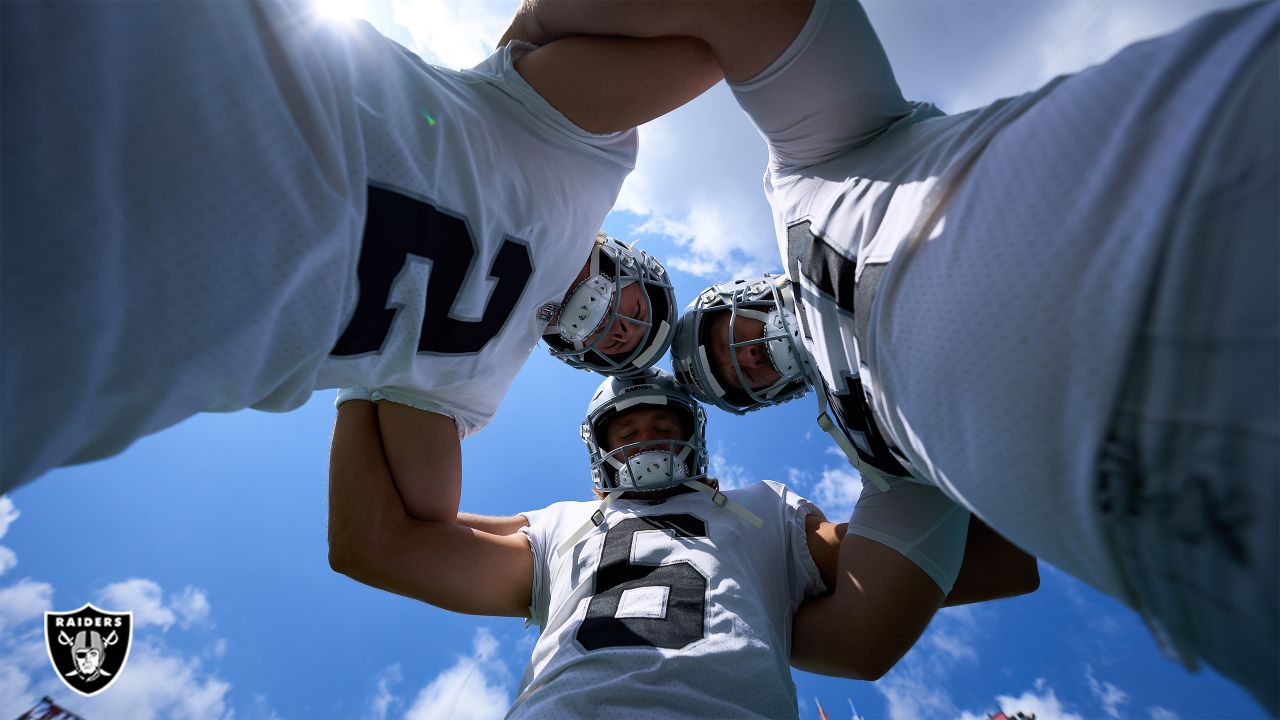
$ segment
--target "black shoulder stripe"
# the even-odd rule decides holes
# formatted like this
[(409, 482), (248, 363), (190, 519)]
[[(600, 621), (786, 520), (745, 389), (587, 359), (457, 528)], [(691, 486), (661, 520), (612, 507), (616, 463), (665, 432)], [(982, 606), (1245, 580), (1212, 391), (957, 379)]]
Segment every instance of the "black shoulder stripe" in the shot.
[(852, 313), (855, 305), (856, 258), (848, 258), (811, 230), (811, 222), (806, 220), (789, 226), (787, 232), (788, 258), (788, 270), (794, 280), (799, 281), (798, 273), (803, 269), (803, 276), (822, 293), (834, 298), (839, 307)]

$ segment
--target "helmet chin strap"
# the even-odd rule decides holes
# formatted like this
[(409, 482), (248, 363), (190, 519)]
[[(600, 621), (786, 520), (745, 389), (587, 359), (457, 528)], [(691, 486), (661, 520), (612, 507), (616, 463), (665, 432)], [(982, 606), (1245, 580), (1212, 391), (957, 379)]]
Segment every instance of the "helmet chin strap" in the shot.
[[(619, 488), (612, 490), (606, 495), (597, 509), (573, 534), (556, 548), (557, 557), (561, 556), (578, 543), (592, 529), (600, 526), (605, 522), (604, 510), (623, 494), (641, 489), (634, 485), (628, 488)], [(763, 520), (742, 505), (733, 501), (723, 493), (696, 479), (688, 479), (680, 483), (709, 497), (714, 504), (732, 512), (754, 527), (759, 528), (763, 527)], [(610, 455), (608, 460), (618, 473), (629, 471), (633, 463), (641, 466), (652, 463), (654, 459), (640, 457), (651, 453), (661, 453), (669, 458), (668, 463), (679, 463), (670, 465), (662, 463), (668, 467), (665, 477), (670, 478), (676, 474), (675, 467), (684, 467), (684, 460), (691, 451), (691, 447), (685, 446), (679, 454), (668, 451), (650, 451), (632, 456), (625, 466)], [(656, 489), (674, 486), (668, 485)]]
[(577, 530), (556, 549), (557, 558), (561, 556), (574, 546), (592, 529), (598, 527), (604, 523), (604, 510), (627, 490), (618, 489), (610, 492), (602, 501), (600, 505), (584, 524), (580, 526)]
[(684, 485), (698, 491), (711, 498), (713, 503), (732, 512), (754, 527), (761, 528), (763, 524), (763, 520), (740, 504), (733, 501), (721, 492), (698, 480), (687, 480)]

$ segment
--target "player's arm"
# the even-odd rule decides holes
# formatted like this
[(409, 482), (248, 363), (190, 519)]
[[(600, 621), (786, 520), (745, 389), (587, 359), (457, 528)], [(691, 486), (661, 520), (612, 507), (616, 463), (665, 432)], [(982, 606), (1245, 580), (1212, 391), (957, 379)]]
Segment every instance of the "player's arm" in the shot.
[(612, 0), (605, 2), (586, 0), (524, 0), (500, 44), (516, 38), (542, 46), (554, 40), (576, 35), (619, 36), (634, 38), (686, 37), (704, 42), (711, 53), (704, 61), (716, 64), (716, 70), (733, 82), (750, 79), (764, 69), (785, 50), (803, 26), (813, 5), (812, 0), (687, 0), (681, 3), (658, 0)]
[(875, 681), (891, 668), (917, 640), (942, 603), (943, 593), (936, 583), (915, 564), (891, 548), (864, 537), (845, 533), (840, 540), (831, 594), (808, 601), (799, 608), (793, 620), (791, 665), (799, 669), (820, 674)]
[(529, 524), (527, 519), (523, 515), (509, 516), (488, 516), (459, 512), (457, 518), (457, 523), (476, 530), (497, 535), (511, 535)]
[(384, 400), (377, 403), (375, 429), (379, 435), (391, 478), (409, 516), (424, 521), (454, 523), (457, 517), (461, 492), (462, 465), (460, 440), (454, 420), (447, 416), (422, 410), (403, 404)]
[(489, 615), (524, 616), (530, 603), (534, 571), (532, 554), (525, 534), (492, 534), (454, 523), (455, 515), (444, 521), (421, 521), (409, 516), (393, 481), (379, 428), (379, 408), (372, 402), (352, 400), (339, 406), (332, 447), (330, 469), (329, 561), (333, 569), (366, 584), (458, 612)]
[(808, 601), (798, 609), (793, 622), (792, 664), (801, 669), (822, 674), (869, 680), (877, 679), (890, 669), (918, 639), (953, 586), (963, 560), (970, 514), (933, 487), (901, 479), (891, 479), (891, 488), (883, 493), (870, 487), (864, 489), (840, 543), (832, 594)]
[(847, 531), (848, 523), (835, 524), (828, 521), (817, 513), (812, 513), (805, 518), (807, 544), (810, 554), (818, 569), (824, 584), (830, 593), (835, 587), (838, 561), (841, 542)]
[(666, 37), (649, 40), (619, 37), (580, 36), (567, 38), (544, 45), (517, 59), (514, 66), (523, 79), (554, 107), (576, 125), (590, 132), (607, 133), (630, 129), (666, 113), (698, 96), (721, 79), (720, 68), (705, 43), (690, 37)]
[(1037, 590), (1040, 581), (1037, 560), (1001, 536), (975, 516), (971, 516), (963, 559), (959, 574), (952, 589), (947, 595), (944, 606), (954, 606), (1027, 594)]

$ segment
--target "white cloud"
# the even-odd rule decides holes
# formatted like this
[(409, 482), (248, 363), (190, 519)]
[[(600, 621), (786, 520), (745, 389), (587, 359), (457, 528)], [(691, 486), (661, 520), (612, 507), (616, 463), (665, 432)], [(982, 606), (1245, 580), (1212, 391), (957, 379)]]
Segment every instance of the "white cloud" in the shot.
[(111, 584), (98, 591), (98, 599), (106, 609), (113, 611), (132, 611), (135, 630), (151, 625), (159, 626), (163, 630), (167, 630), (177, 621), (174, 612), (163, 604), (163, 591), (157, 582), (147, 579), (134, 578)]
[(24, 712), (35, 705), (40, 698), (32, 692), (29, 686), (30, 677), (7, 662), (0, 661), (0, 706), (12, 709), (16, 712)]
[(1178, 715), (1174, 712), (1161, 706), (1152, 706), (1147, 709), (1150, 720), (1180, 720)]
[[(83, 716), (97, 719), (124, 718), (143, 720), (154, 718), (200, 719), (229, 717), (233, 714), (227, 706), (228, 683), (203, 670), (199, 658), (177, 655), (161, 644), (147, 642), (136, 634), (124, 669), (109, 692), (87, 699), (72, 695), (59, 681), (49, 663), (42, 625), (36, 622), (51, 606), (52, 586), (47, 583), (25, 580), (0, 592), (0, 611), (9, 625), (0, 634), (0, 707), (26, 710), (42, 696), (50, 696), (61, 705)], [(127, 583), (116, 584), (136, 591), (140, 585)], [(12, 631), (25, 622), (29, 628), (18, 632)], [(253, 717), (267, 717), (268, 713), (255, 713)], [(157, 585), (154, 594), (161, 594)]]
[(1104, 681), (1098, 681), (1094, 675), (1092, 667), (1086, 664), (1086, 678), (1091, 691), (1098, 700), (1107, 716), (1118, 720), (1122, 715), (1120, 706), (1128, 703), (1129, 695), (1114, 684)]
[(370, 710), (368, 716), (375, 720), (386, 720), (391, 708), (399, 705), (400, 701), (392, 691), (392, 687), (400, 683), (402, 679), (402, 674), (400, 666), (397, 662), (385, 668), (377, 680), (377, 688), (369, 703)]
[(513, 701), (508, 689), (510, 674), (505, 665), (497, 655), (498, 642), (486, 628), (479, 628), (475, 636), (472, 656), (459, 658), (455, 664), (440, 674), (420, 691), (406, 715), (411, 720), (428, 720), (434, 718), (450, 718), (454, 720), (483, 720), (503, 717)]
[[(11, 499), (7, 496), (0, 496), (0, 539), (5, 536), (10, 526), (20, 515)], [(17, 565), (17, 557), (15, 552), (8, 547), (0, 546), (0, 576)]]
[(171, 607), (180, 619), (181, 626), (185, 628), (200, 624), (205, 624), (209, 621), (210, 607), (206, 594), (202, 590), (189, 586), (171, 601)]
[(685, 107), (640, 127), (640, 153), (635, 170), (623, 186), (616, 209), (632, 212), (645, 219), (632, 232), (666, 237), (684, 251), (663, 258), (670, 267), (715, 280), (781, 270), (770, 212), (762, 191), (762, 176), (767, 158), (765, 146), (748, 119), (737, 106), (727, 88), (722, 83)]
[(719, 481), (719, 487), (724, 490), (739, 488), (751, 484), (754, 480), (743, 466), (733, 464), (728, 461), (722, 444), (717, 443), (715, 449), (710, 452), (709, 461), (709, 476)]
[(155, 625), (166, 631), (177, 622), (184, 629), (196, 624), (205, 624), (209, 619), (210, 607), (206, 594), (200, 589), (188, 586), (167, 604), (164, 600), (164, 594), (159, 584), (152, 580), (140, 578), (134, 578), (111, 584), (99, 591), (98, 598), (107, 609), (133, 612), (135, 628)]
[(156, 718), (190, 719), (227, 718), (234, 716), (226, 705), (230, 684), (204, 672), (199, 659), (175, 655), (160, 646), (139, 642), (136, 635), (126, 666), (109, 691), (86, 701), (68, 704), (69, 708), (82, 707), (85, 717), (104, 718), (129, 718), (133, 720), (149, 720)]
[(14, 584), (0, 589), (0, 630), (7, 630), (28, 621), (42, 617), (44, 612), (52, 609), (52, 601), (53, 587), (47, 583), (25, 578)]
[(517, 3), (492, 0), (487, 2), (471, 1), (461, 4), (453, 0), (392, 0), (391, 5), (394, 21), (405, 28), (413, 39), (413, 49), (429, 62), (456, 69), (473, 66), (492, 54), (497, 42), (508, 27)]
[(16, 508), (11, 499), (6, 495), (0, 497), (0, 538), (3, 538), (6, 534), (10, 525), (19, 517), (20, 513)]
[(1002, 711), (1009, 715), (1019, 712), (1029, 716), (1034, 715), (1037, 720), (1084, 720), (1081, 715), (1067, 711), (1052, 688), (1048, 688), (1044, 680), (1036, 680), (1034, 689), (1025, 691), (1017, 697), (998, 695), (996, 700)]
[(846, 467), (828, 468), (823, 469), (821, 480), (814, 486), (813, 499), (827, 514), (829, 518), (846, 518), (850, 516), (863, 487), (860, 475), (854, 469)]

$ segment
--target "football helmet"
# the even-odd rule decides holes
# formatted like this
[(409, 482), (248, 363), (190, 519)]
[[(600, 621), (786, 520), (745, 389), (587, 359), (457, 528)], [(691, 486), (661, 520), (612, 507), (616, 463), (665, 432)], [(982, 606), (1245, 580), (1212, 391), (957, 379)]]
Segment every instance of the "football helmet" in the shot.
[[(632, 376), (607, 378), (599, 387), (589, 403), (586, 416), (581, 425), (581, 433), (589, 454), (593, 484), (604, 493), (616, 491), (655, 491), (706, 478), (708, 459), (705, 438), (706, 412), (690, 395), (679, 387), (671, 374), (659, 369), (650, 369)], [(612, 449), (605, 448), (605, 430), (607, 425), (621, 414), (639, 407), (664, 407), (680, 417), (687, 435), (684, 440), (662, 440), (631, 443)]]
[[(707, 288), (691, 302), (677, 323), (672, 347), (673, 367), (678, 382), (699, 400), (735, 414), (741, 414), (801, 397), (808, 391), (810, 384), (807, 366), (809, 358), (801, 340), (792, 284), (786, 276), (767, 274), (759, 277), (722, 283)], [(738, 337), (733, 328), (739, 317), (747, 317), (761, 321), (765, 326), (761, 337), (729, 342), (729, 357), (741, 388), (727, 387), (715, 373), (707, 351), (710, 322), (719, 313), (729, 313), (729, 340)], [(742, 346), (762, 345), (766, 356), (780, 377), (767, 387), (752, 389), (739, 362), (738, 351)]]
[[(764, 520), (706, 482), (708, 457), (705, 440), (705, 412), (700, 404), (679, 386), (670, 374), (660, 369), (649, 369), (629, 376), (609, 377), (600, 385), (589, 404), (580, 432), (588, 447), (593, 483), (604, 495), (599, 507), (581, 526), (556, 548), (557, 555), (564, 555), (594, 528), (600, 527), (605, 521), (604, 510), (627, 492), (651, 492), (682, 485), (706, 495), (717, 506), (732, 512), (756, 528), (762, 527)], [(602, 443), (608, 424), (622, 413), (644, 406), (671, 408), (682, 420), (688, 437), (684, 440), (655, 440), (630, 443), (607, 451)]]
[[(677, 311), (673, 287), (669, 276), (662, 264), (655, 258), (603, 233), (598, 233), (590, 258), (587, 277), (570, 289), (543, 336), (551, 354), (576, 368), (614, 375), (633, 373), (652, 366), (670, 347)], [(597, 349), (608, 337), (608, 331), (619, 318), (644, 329), (642, 337), (633, 350), (622, 354), (608, 355)], [(638, 283), (647, 307), (647, 318), (630, 317), (619, 309), (618, 302), (622, 288)]]

